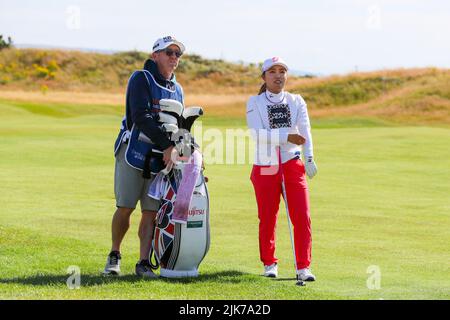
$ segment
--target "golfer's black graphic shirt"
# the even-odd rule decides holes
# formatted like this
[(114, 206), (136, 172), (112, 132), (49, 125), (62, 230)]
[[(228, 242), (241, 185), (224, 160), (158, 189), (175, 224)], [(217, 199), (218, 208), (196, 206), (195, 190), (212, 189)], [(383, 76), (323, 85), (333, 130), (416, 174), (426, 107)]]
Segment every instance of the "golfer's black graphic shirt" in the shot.
[(289, 128), (292, 126), (291, 121), (291, 114), (289, 106), (285, 103), (280, 103), (282, 104), (271, 104), (267, 105), (267, 110), (269, 122), (269, 125), (271, 129), (282, 128)]

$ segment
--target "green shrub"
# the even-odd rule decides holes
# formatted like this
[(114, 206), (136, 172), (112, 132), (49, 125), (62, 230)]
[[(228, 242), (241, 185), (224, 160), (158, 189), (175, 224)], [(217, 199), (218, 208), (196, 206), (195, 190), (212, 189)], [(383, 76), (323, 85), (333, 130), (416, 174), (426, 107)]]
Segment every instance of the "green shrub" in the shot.
[(51, 72), (55, 72), (60, 69), (56, 61), (54, 60), (50, 60), (47, 66), (47, 69)]
[(3, 38), (3, 35), (0, 35), (0, 50), (10, 48), (14, 45), (13, 44), (11, 37), (8, 37), (7, 41), (6, 42)]
[(7, 75), (4, 75), (0, 77), (0, 85), (5, 85), (9, 83), (10, 81), (11, 83), (11, 77)]
[(35, 72), (35, 76), (37, 76), (39, 78), (47, 78), (49, 75), (49, 70), (45, 67), (39, 66), (41, 65), (34, 64)]

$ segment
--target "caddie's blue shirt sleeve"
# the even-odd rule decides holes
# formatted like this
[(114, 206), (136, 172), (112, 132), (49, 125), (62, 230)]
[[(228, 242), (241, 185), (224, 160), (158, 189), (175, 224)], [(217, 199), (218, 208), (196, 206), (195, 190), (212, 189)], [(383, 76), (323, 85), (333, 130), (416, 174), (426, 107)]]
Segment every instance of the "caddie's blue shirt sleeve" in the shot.
[(135, 72), (130, 79), (128, 84), (127, 101), (132, 121), (137, 127), (141, 131), (163, 150), (175, 144), (167, 137), (154, 117), (155, 114), (151, 111), (152, 102), (149, 85), (143, 72)]

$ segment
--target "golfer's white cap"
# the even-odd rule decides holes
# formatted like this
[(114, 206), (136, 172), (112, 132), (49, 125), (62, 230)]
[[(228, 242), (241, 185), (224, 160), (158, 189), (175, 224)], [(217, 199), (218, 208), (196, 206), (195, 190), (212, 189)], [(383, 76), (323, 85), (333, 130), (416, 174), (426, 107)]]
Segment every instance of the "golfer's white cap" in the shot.
[(281, 65), (282, 66), (287, 70), (288, 70), (288, 66), (287, 65), (283, 59), (279, 57), (271, 57), (273, 58), (266, 59), (263, 64), (262, 66), (262, 70), (263, 74), (265, 72), (273, 66), (277, 65)]
[(182, 53), (185, 51), (185, 47), (181, 42), (177, 40), (172, 36), (167, 36), (157, 39), (153, 46), (153, 52), (155, 52), (161, 50), (162, 50), (173, 44), (179, 47)]

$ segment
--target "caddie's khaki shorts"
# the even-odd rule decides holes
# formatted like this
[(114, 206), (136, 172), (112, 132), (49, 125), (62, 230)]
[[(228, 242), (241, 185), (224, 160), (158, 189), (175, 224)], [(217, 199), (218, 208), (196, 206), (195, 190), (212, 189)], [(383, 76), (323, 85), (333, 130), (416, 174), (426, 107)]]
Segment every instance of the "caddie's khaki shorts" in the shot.
[(125, 160), (125, 153), (127, 146), (126, 144), (122, 144), (115, 160), (115, 168), (114, 187), (117, 207), (132, 208), (136, 208), (137, 203), (140, 199), (141, 210), (150, 211), (157, 211), (159, 208), (159, 201), (149, 197), (147, 194), (149, 187), (154, 178), (154, 176), (150, 179), (144, 179), (142, 176), (142, 171), (136, 169), (127, 164)]

